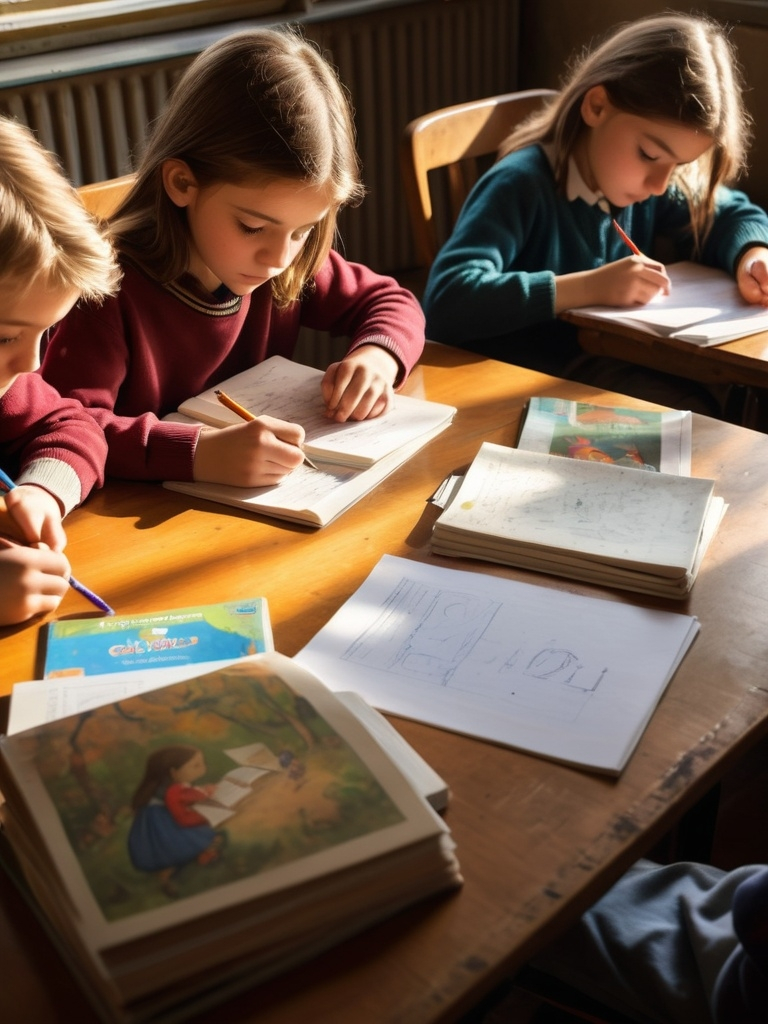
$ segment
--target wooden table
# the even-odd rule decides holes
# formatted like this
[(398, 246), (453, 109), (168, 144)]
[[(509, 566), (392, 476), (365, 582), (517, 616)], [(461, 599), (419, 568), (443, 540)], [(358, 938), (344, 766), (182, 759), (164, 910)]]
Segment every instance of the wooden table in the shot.
[[(697, 416), (694, 427), (694, 473), (713, 476), (730, 507), (686, 603), (637, 598), (641, 604), (697, 614), (703, 628), (667, 691), (621, 778), (614, 780), (399, 719), (401, 732), (451, 784), (452, 798), (447, 812), (465, 879), (463, 889), (404, 912), (296, 970), (201, 1016), (204, 1022), (291, 1024), (424, 1024), (453, 1021), (568, 924), (713, 785), (740, 755), (768, 731), (768, 689), (765, 685), (768, 608), (768, 436)], [(483, 439), (513, 445), (523, 402), (532, 394), (595, 398), (600, 392), (432, 344), (408, 385), (411, 392), (460, 407), (453, 426), (335, 523), (318, 533), (187, 498), (154, 485), (111, 483), (68, 519), (68, 554), (78, 576), (120, 611), (140, 612), (263, 594), (268, 597), (277, 649), (292, 655), (326, 622), (385, 552), (426, 561), (431, 526), (437, 512), (424, 502), (448, 472), (469, 462)], [(66, 1019), (91, 1024), (95, 1017), (16, 891), (3, 877), (0, 881), (0, 1018), (34, 1024)], [(34, 677), (36, 628), (0, 632), (0, 679), (6, 693), (14, 681)], [(443, 558), (440, 564), (502, 575), (624, 602), (636, 599), (630, 594), (484, 564)], [(60, 607), (60, 615), (87, 614), (90, 609), (72, 592)]]
[(735, 385), (748, 391), (742, 397), (739, 422), (762, 429), (768, 427), (768, 332), (762, 332), (717, 346), (698, 346), (675, 338), (659, 337), (623, 324), (598, 325), (594, 319), (581, 316), (575, 310), (562, 314), (562, 318), (578, 326), (578, 343), (587, 353), (615, 358), (710, 385)]

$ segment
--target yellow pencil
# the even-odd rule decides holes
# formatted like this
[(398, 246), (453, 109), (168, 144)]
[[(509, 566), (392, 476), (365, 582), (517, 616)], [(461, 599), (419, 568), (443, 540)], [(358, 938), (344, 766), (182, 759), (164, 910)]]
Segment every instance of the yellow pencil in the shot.
[[(234, 412), (244, 420), (249, 421), (256, 419), (256, 416), (233, 399), (221, 390), (215, 390), (215, 394), (219, 402)], [(314, 469), (318, 468), (304, 453), (304, 463)]]
[(224, 392), (216, 389), (215, 394), (219, 402), (234, 412), (247, 422), (256, 419), (256, 416), (233, 399)]

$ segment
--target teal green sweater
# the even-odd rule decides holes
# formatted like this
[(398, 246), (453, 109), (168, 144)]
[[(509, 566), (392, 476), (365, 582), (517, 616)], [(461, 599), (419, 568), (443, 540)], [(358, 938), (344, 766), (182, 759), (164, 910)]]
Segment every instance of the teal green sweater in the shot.
[[(612, 227), (610, 214), (577, 198), (571, 202), (557, 190), (548, 157), (537, 144), (510, 154), (487, 171), (470, 193), (450, 238), (436, 257), (422, 301), (427, 319), (427, 338), (531, 366), (524, 354), (532, 348), (545, 346), (566, 325), (554, 322), (555, 275), (587, 270), (627, 256), (627, 248)], [(690, 258), (689, 216), (686, 204), (678, 192), (671, 189), (659, 197), (653, 197), (617, 212), (617, 220), (644, 253), (660, 253), (656, 242), (662, 237), (665, 262)], [(732, 272), (739, 254), (750, 244), (768, 245), (768, 215), (740, 192), (723, 188), (719, 191), (716, 219), (702, 254), (702, 262)]]

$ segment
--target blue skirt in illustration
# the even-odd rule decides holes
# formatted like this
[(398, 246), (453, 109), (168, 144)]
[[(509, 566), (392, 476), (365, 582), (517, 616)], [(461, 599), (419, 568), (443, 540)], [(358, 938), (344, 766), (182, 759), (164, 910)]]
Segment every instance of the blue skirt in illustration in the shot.
[(194, 860), (213, 843), (216, 836), (214, 829), (208, 824), (181, 826), (173, 818), (167, 807), (161, 803), (151, 802), (137, 810), (128, 837), (128, 851), (133, 866), (138, 870), (150, 872), (181, 866)]

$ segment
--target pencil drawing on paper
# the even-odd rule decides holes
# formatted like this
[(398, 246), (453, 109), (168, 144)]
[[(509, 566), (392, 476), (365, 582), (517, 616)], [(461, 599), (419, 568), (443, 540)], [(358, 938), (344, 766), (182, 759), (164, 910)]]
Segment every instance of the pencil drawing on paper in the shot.
[(392, 590), (375, 620), (343, 651), (344, 660), (399, 677), (458, 691), (468, 691), (535, 711), (542, 716), (574, 721), (606, 676), (607, 668), (557, 639), (557, 624), (547, 619), (536, 634), (501, 603), (474, 593), (431, 586), (403, 577)]

